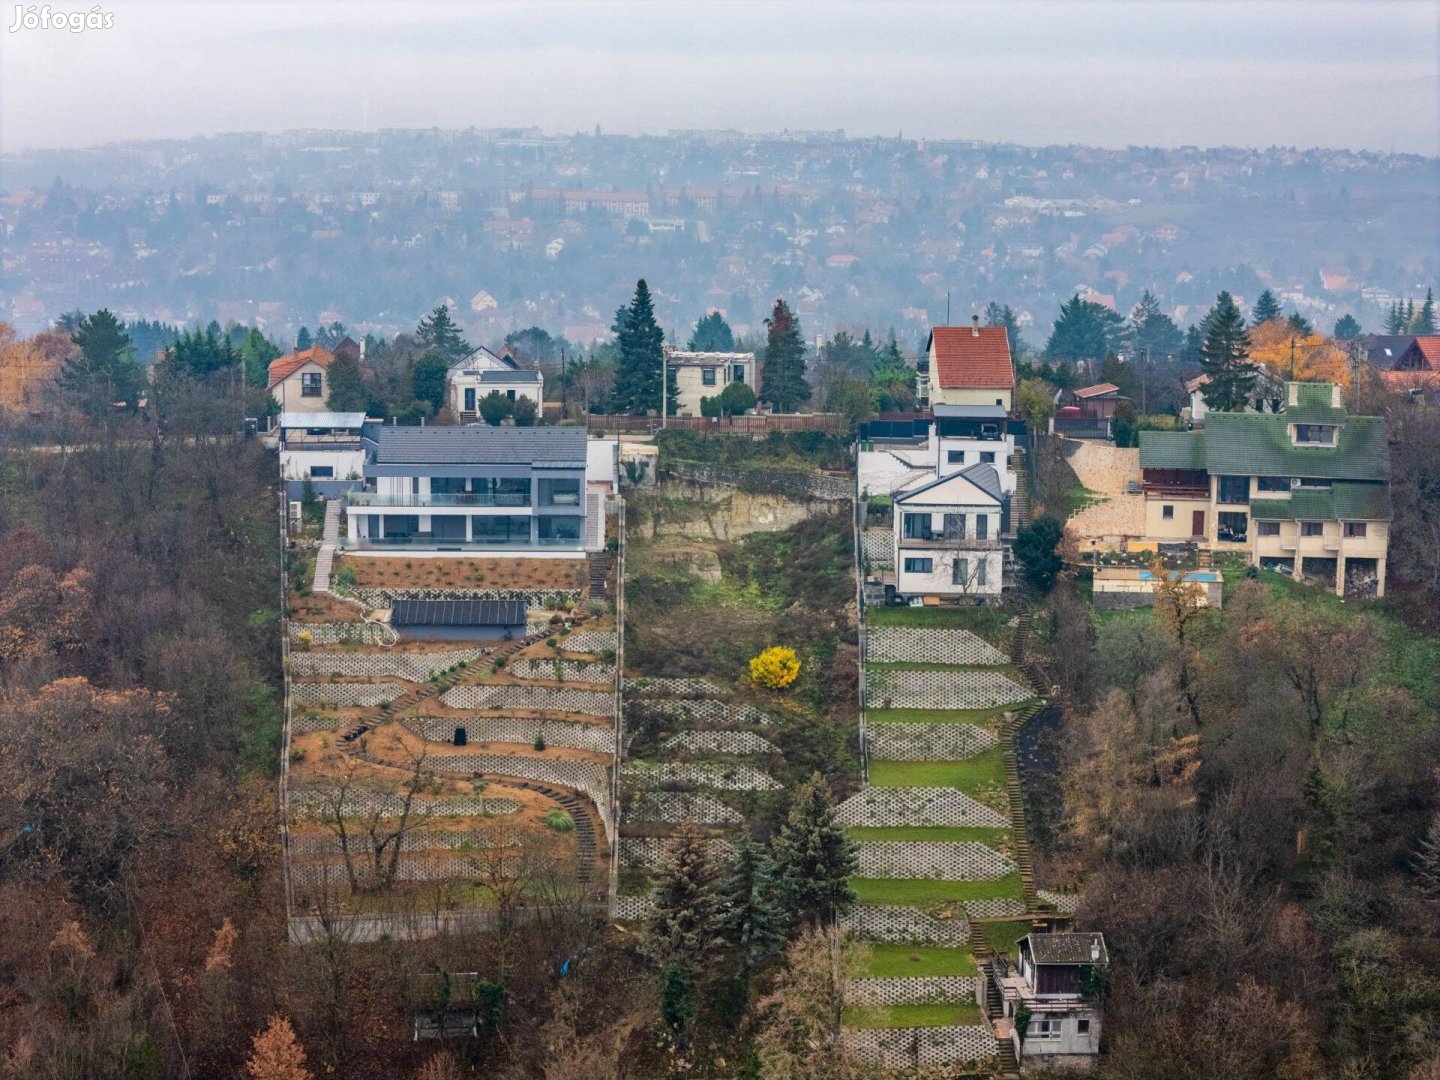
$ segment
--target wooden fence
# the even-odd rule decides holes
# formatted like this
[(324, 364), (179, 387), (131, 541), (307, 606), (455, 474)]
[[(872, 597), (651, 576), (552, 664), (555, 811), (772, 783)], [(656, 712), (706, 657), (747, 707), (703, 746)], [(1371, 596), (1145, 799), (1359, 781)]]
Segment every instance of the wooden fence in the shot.
[(662, 424), (661, 417), (597, 414), (591, 414), (586, 417), (589, 430), (620, 434), (652, 434), (662, 428), (741, 436), (763, 436), (772, 432), (809, 431), (844, 432), (848, 427), (848, 420), (840, 414), (767, 414), (715, 418), (687, 416), (667, 418)]

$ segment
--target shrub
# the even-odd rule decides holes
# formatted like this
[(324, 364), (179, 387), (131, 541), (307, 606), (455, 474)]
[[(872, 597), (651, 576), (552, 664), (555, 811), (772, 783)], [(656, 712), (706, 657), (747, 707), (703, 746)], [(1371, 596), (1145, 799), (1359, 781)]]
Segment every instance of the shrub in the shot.
[(335, 577), (334, 585), (337, 592), (345, 595), (356, 586), (358, 579), (354, 567), (347, 565), (342, 567)]
[(784, 689), (796, 680), (800, 670), (800, 662), (794, 650), (786, 647), (775, 646), (765, 650), (751, 660), (749, 666), (752, 680), (763, 687), (774, 690)]
[(544, 814), (541, 820), (546, 825), (559, 832), (569, 832), (574, 830), (575, 824), (571, 815), (562, 809), (553, 808)]
[(543, 752), (546, 748), (546, 743), (542, 732), (537, 732), (534, 742), (533, 747), (536, 752)]
[(587, 608), (590, 614), (597, 617), (609, 614), (610, 610), (610, 605), (608, 601), (596, 598), (588, 601)]
[(312, 632), (308, 630), (300, 630), (296, 637), (296, 643), (298, 648), (302, 651), (309, 651), (314, 641), (314, 636)]

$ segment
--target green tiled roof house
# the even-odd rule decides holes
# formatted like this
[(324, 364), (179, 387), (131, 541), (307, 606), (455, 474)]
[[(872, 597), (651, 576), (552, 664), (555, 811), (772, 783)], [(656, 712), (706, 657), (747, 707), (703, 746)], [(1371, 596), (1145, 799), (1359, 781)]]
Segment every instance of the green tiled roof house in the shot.
[(1141, 432), (1139, 457), (1144, 480), (1146, 539), (1163, 542), (1192, 541), (1217, 551), (1244, 551), (1252, 564), (1323, 584), (1341, 595), (1383, 595), (1391, 511), (1387, 436), (1382, 418), (1348, 414), (1339, 387), (1330, 383), (1287, 383), (1285, 405), (1281, 412), (1209, 412), (1203, 432)]

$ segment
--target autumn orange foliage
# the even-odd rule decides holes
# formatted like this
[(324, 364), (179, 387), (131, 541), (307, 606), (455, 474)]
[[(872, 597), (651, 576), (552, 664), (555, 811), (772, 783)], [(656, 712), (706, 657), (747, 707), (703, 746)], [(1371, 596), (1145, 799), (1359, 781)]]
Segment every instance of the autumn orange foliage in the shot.
[(1294, 340), (1294, 379), (1301, 381), (1330, 382), (1349, 388), (1351, 376), (1349, 357), (1343, 348), (1322, 334), (1297, 335), (1286, 319), (1274, 319), (1255, 327), (1250, 333), (1251, 340), (1250, 359), (1283, 380), (1291, 379), (1291, 341)]
[(289, 1019), (275, 1014), (270, 1019), (265, 1029), (254, 1037), (253, 1051), (247, 1063), (247, 1070), (252, 1080), (311, 1080), (313, 1074), (306, 1067), (304, 1053), (296, 1038)]

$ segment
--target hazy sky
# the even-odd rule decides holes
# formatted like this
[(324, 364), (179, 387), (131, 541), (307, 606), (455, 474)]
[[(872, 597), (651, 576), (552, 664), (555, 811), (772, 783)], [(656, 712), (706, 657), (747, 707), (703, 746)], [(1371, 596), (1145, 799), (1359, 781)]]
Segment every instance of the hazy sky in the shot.
[[(0, 149), (86, 145), (119, 139), (310, 127), (539, 126), (550, 131), (660, 132), (673, 127), (844, 128), (847, 132), (1051, 143), (1344, 146), (1440, 153), (1440, 4), (1432, 0), (1214, 2), (880, 3), (661, 0), (597, 2), (230, 2), (101, 0), (115, 24), (102, 30), (10, 30), (17, 20), (13, 0), (0, 9)], [(52, 0), (53, 11), (90, 11), (94, 0)]]

